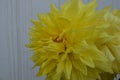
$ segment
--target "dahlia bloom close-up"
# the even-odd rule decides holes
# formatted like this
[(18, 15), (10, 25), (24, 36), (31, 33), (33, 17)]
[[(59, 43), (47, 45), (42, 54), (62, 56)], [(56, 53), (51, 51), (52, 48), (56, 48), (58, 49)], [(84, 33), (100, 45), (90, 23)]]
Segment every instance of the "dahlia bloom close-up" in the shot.
[(60, 9), (57, 9), (54, 5), (50, 4), (50, 12), (46, 13), (38, 14), (38, 20), (32, 20), (33, 25), (34, 26), (30, 28), (29, 35), (29, 43), (25, 46), (29, 48), (33, 51), (33, 55), (30, 59), (34, 62), (34, 64), (33, 68), (37, 67), (38, 65), (39, 69), (36, 75), (37, 77), (46, 75), (46, 80), (113, 80), (116, 74), (120, 73), (120, 11), (118, 10), (110, 10), (111, 6), (107, 6), (102, 9), (98, 10), (96, 10), (97, 4), (96, 0), (93, 0), (87, 4), (85, 4), (80, 0), (72, 0), (60, 6)]

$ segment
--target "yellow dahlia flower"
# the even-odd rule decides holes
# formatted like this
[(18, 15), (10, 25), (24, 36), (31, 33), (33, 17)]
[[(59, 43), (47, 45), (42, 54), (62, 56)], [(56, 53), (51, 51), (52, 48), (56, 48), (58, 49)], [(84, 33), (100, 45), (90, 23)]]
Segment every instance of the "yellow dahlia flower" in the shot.
[(46, 75), (46, 80), (109, 80), (115, 77), (114, 76), (114, 75), (120, 72), (120, 37), (119, 38), (120, 32), (120, 11), (116, 10), (111, 12), (109, 11), (110, 7), (109, 6), (97, 11), (96, 10), (97, 5), (96, 0), (92, 0), (90, 3), (86, 4), (83, 3), (82, 0), (73, 0), (69, 2), (68, 2), (61, 6), (60, 10), (56, 9), (57, 8), (53, 6), (55, 5), (50, 5), (50, 11), (49, 13), (39, 14), (38, 15), (39, 20), (37, 21), (31, 20), (34, 25), (30, 30), (29, 32), (30, 40), (28, 44), (26, 46), (31, 49), (34, 53), (31, 59), (35, 64), (33, 67), (39, 66), (40, 67), (36, 76), (41, 76)]

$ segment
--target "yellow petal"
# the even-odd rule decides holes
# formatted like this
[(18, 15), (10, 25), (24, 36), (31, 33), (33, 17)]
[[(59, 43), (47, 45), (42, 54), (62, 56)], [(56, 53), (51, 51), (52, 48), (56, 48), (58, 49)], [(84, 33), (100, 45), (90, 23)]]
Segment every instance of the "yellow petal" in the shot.
[(37, 76), (42, 76), (49, 73), (50, 72), (56, 67), (56, 61), (52, 60), (48, 60), (46, 61), (41, 65), (40, 69), (36, 75)]
[(92, 68), (88, 68), (88, 76), (87, 74), (88, 79), (91, 78), (91, 80), (93, 79), (94, 80), (98, 79), (101, 80), (100, 74), (99, 76), (100, 71)]
[(86, 68), (85, 64), (83, 64), (79, 59), (77, 60), (73, 60), (73, 65), (77, 71), (78, 69), (82, 74), (87, 75), (87, 66)]
[(72, 65), (70, 60), (69, 59), (68, 57), (65, 62), (65, 68), (64, 72), (67, 79), (70, 79), (72, 69)]
[(81, 72), (73, 68), (71, 75), (71, 80), (85, 80), (85, 76), (82, 74), (81, 73)]
[(109, 62), (104, 61), (100, 61), (96, 60), (95, 62), (95, 66), (99, 69), (106, 72), (113, 73), (112, 66)]
[(109, 44), (108, 46), (113, 55), (117, 58), (116, 59), (120, 60), (120, 45), (118, 46), (113, 44)]
[[(82, 8), (83, 4), (81, 0), (72, 0), (70, 4), (69, 4), (64, 7), (62, 8), (64, 8), (64, 12), (65, 16), (67, 16), (69, 18), (75, 18), (73, 17), (79, 14), (81, 9), (80, 10), (80, 5)], [(81, 10), (81, 12), (82, 12), (82, 11)]]
[(115, 58), (112, 53), (107, 46), (104, 46), (100, 49), (103, 51), (110, 61), (114, 61), (115, 59)]
[(93, 68), (95, 67), (95, 65), (91, 57), (86, 55), (82, 56), (84, 55), (80, 56), (80, 58), (81, 62), (90, 67)]

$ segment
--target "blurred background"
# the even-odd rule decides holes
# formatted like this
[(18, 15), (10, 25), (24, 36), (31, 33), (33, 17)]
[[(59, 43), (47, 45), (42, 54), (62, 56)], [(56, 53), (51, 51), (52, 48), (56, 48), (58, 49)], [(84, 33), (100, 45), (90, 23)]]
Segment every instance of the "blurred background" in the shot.
[[(49, 4), (52, 3), (59, 9), (59, 6), (64, 3), (65, 0), (0, 0), (0, 80), (44, 80), (44, 77), (40, 78), (35, 78), (35, 74), (37, 70), (37, 68), (33, 70), (32, 69), (33, 64), (29, 59), (32, 53), (26, 48), (25, 49), (25, 45), (28, 41), (28, 29), (33, 25), (30, 23), (30, 19), (37, 19), (37, 13), (49, 12)], [(97, 0), (98, 5), (97, 9), (100, 9), (105, 6), (108, 5), (112, 4), (112, 9), (120, 9), (120, 0)], [(87, 3), (91, 0), (83, 0), (84, 3)], [(118, 80), (120, 80), (119, 78)]]

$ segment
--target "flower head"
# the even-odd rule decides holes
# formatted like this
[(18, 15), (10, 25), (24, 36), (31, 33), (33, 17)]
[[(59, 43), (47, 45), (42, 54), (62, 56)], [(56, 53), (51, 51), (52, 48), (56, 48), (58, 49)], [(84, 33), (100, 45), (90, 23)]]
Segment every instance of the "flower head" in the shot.
[(119, 69), (120, 61), (120, 36), (119, 38), (120, 32), (120, 18), (119, 11), (115, 11), (109, 12), (109, 6), (102, 9), (96, 11), (97, 3), (96, 5), (96, 0), (92, 0), (89, 4), (85, 4), (80, 0), (73, 0), (61, 6), (60, 10), (56, 9), (53, 4), (50, 7), (50, 12), (45, 14), (38, 14), (38, 16), (39, 20), (37, 21), (31, 20), (34, 25), (30, 30), (29, 34), (30, 36), (30, 41), (28, 45), (27, 43), (27, 47), (34, 51), (34, 53), (31, 59), (35, 64), (34, 67), (39, 66), (41, 67), (36, 75), (37, 76), (47, 75), (46, 80), (94, 80), (98, 79), (99, 80), (103, 79), (102, 76), (104, 74), (112, 74), (120, 72), (120, 67)]

